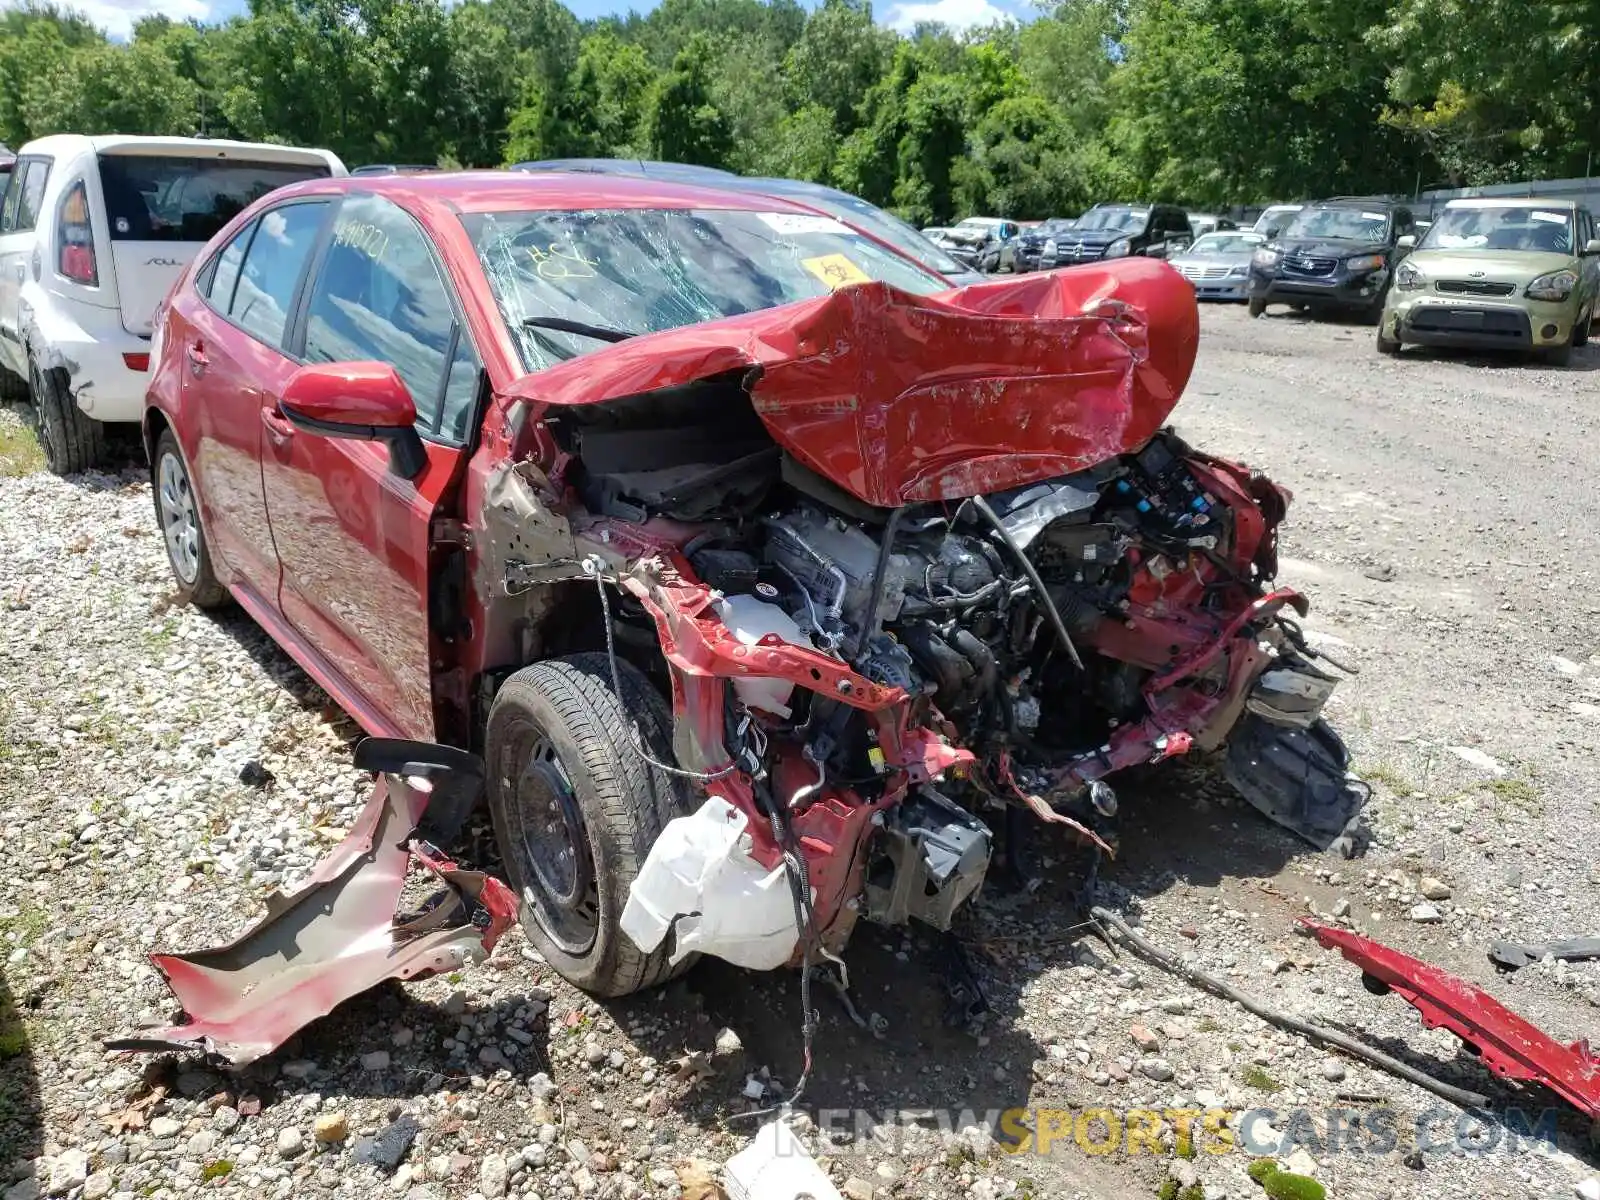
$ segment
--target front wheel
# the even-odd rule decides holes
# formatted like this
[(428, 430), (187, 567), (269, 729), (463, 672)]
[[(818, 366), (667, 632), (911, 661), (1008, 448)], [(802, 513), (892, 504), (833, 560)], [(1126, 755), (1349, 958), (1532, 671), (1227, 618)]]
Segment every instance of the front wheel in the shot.
[(1402, 343), (1397, 339), (1388, 337), (1385, 333), (1382, 320), (1380, 315), (1376, 336), (1376, 348), (1379, 354), (1390, 356), (1398, 355), (1402, 348)]
[(682, 780), (646, 763), (632, 741), (635, 722), (643, 749), (657, 762), (672, 763), (671, 714), (662, 696), (635, 666), (617, 662), (623, 694), (617, 695), (606, 654), (588, 653), (533, 664), (508, 677), (490, 708), (486, 732), (487, 794), (502, 860), (521, 901), (521, 922), (531, 942), (564, 978), (595, 996), (618, 997), (662, 983), (689, 967), (692, 956), (675, 965), (670, 962), (671, 936), (649, 954), (639, 949), (620, 927), (621, 914), (644, 861), (668, 821), (691, 811), (691, 798)]
[(1247, 305), (1248, 315), (1252, 318), (1259, 318), (1265, 313), (1267, 305), (1265, 299), (1258, 297), (1249, 297)]

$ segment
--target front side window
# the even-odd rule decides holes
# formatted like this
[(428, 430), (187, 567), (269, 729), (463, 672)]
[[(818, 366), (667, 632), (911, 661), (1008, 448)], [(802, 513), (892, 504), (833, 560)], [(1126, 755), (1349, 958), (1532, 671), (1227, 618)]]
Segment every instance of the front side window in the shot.
[[(308, 362), (380, 361), (392, 364), (410, 391), (418, 413), (418, 429), (437, 433), (443, 411), (447, 369), (453, 345), (467, 342), (463, 331), (459, 338), (450, 294), (426, 234), (411, 216), (389, 201), (374, 195), (347, 198), (335, 221), (330, 246), (311, 289), (307, 314), (304, 356)], [(472, 385), (473, 375), (463, 372), (451, 395), (452, 421), (459, 421), (463, 403), (458, 388)]]
[[(948, 289), (950, 283), (833, 218), (819, 215), (725, 210), (651, 209), (585, 209), (485, 213), (463, 217), (504, 319), (528, 370), (537, 370), (629, 336), (711, 321), (818, 297), (844, 286), (877, 280), (914, 294), (929, 295)], [(586, 326), (581, 332), (551, 328), (551, 321)]]
[(326, 164), (294, 164), (223, 159), (127, 154), (105, 154), (98, 160), (111, 240), (206, 243), (244, 208), (278, 187), (331, 174)]
[(228, 313), (234, 322), (260, 340), (282, 348), (288, 320), (302, 272), (306, 266), (328, 204), (323, 201), (287, 205), (267, 211), (256, 223), (256, 231), (243, 257), (241, 270)]
[(1574, 252), (1573, 213), (1569, 209), (1541, 208), (1524, 204), (1447, 208), (1428, 231), (1421, 244), (1430, 250), (1475, 249), (1506, 251), (1538, 251), (1570, 254)]

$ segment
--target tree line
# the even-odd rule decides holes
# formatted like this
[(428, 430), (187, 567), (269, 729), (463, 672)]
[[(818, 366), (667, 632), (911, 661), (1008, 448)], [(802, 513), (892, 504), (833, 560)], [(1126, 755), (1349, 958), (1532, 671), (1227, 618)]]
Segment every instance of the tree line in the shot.
[(960, 32), (928, 23), (902, 35), (877, 24), (868, 0), (826, 0), (810, 12), (794, 0), (666, 0), (647, 14), (581, 22), (557, 0), (253, 0), (246, 15), (211, 26), (148, 17), (120, 44), (68, 9), (36, 1), (0, 14), (0, 140), (12, 145), (56, 131), (202, 135), (328, 146), (348, 161), (490, 166), (536, 158), (588, 156), (657, 158), (832, 183), (925, 225), (977, 212), (1022, 218), (1070, 215), (1101, 199), (1168, 200), (1200, 207), (1587, 173), (1600, 127), (1600, 58), (1589, 50), (1600, 0), (1054, 0), (1029, 21)]

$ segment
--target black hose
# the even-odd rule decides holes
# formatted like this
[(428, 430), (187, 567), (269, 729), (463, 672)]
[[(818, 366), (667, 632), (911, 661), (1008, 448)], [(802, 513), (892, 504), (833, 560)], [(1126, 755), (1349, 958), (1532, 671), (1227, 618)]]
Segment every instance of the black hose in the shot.
[(1071, 638), (1064, 621), (1032, 561), (1017, 543), (985, 498), (980, 495), (970, 498), (976, 509), (993, 528), (1006, 547), (1017, 560), (1033, 587), (1039, 602), (1044, 609), (1069, 657), (1080, 672), (1084, 671), (1084, 664)]
[(877, 557), (866, 614), (854, 649), (858, 654), (881, 630), (882, 624), (880, 610), (886, 585), (894, 539), (907, 506), (900, 506), (891, 511), (881, 534)]

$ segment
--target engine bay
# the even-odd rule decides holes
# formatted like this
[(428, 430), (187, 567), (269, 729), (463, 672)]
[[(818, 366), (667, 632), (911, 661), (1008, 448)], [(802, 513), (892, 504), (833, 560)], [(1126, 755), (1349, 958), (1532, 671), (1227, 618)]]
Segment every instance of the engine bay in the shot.
[[(662, 639), (680, 727), (678, 744), (700, 753), (685, 764), (710, 776), (730, 756), (739, 772), (707, 779), (705, 789), (747, 814), (753, 869), (772, 873), (788, 858), (806, 864), (807, 925), (825, 947), (842, 947), (858, 913), (891, 924), (912, 916), (943, 929), (980, 885), (997, 850), (1015, 867), (1025, 812), (1104, 852), (1114, 850), (1117, 797), (1105, 778), (1124, 768), (1222, 744), (1241, 723), (1268, 725), (1252, 753), (1278, 755), (1272, 789), (1301, 794), (1251, 797), (1270, 816), (1325, 847), (1354, 819), (1343, 789), (1342, 747), (1320, 736), (1320, 710), (1336, 679), (1316, 664), (1291, 617), (1307, 607), (1297, 592), (1275, 588), (1277, 535), (1290, 495), (1257, 472), (1197, 452), (1170, 429), (1083, 471), (992, 493), (885, 508), (867, 503), (765, 439), (739, 380), (726, 378), (566, 414), (552, 423), (568, 464), (565, 479), (589, 515), (573, 524), (579, 550), (605, 557), (624, 593), (614, 617), (633, 646)], [(680, 904), (683, 913), (714, 902), (702, 894)], [(1306, 779), (1316, 775), (1319, 795), (1305, 800)]]

